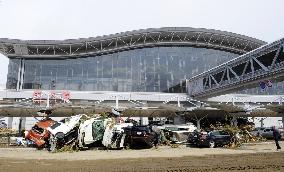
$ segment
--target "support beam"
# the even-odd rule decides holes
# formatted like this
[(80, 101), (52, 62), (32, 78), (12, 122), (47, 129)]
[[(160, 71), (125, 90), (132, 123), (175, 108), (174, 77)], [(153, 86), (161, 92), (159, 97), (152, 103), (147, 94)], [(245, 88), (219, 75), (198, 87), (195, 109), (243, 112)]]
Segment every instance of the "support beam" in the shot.
[(259, 64), (257, 65), (260, 65), (263, 70), (268, 71), (268, 68), (265, 66), (254, 57), (252, 57), (255, 62)]
[(238, 126), (237, 117), (235, 116), (234, 115), (231, 121), (231, 125), (235, 127), (237, 127)]

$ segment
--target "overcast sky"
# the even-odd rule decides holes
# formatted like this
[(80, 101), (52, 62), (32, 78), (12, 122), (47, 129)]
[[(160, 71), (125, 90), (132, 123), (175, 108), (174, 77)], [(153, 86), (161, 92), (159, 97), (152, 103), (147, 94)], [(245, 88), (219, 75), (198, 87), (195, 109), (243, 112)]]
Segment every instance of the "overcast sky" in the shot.
[[(269, 42), (284, 37), (284, 0), (99, 0), (0, 0), (0, 38), (23, 39), (27, 40), (50, 39), (62, 40), (63, 39), (92, 37), (127, 31), (140, 29), (166, 27), (184, 27), (207, 28), (233, 32), (253, 37)], [(0, 54), (0, 84), (5, 84), (8, 67), (8, 59), (4, 56)]]

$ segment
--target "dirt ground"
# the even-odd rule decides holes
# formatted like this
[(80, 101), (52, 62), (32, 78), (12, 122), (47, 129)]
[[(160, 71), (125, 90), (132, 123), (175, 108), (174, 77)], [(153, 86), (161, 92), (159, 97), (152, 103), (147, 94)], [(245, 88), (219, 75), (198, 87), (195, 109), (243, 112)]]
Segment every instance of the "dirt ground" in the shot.
[[(255, 144), (247, 144), (238, 149), (232, 149), (216, 148), (212, 149), (206, 148), (193, 148), (182, 146), (178, 148), (162, 147), (155, 149), (129, 150), (91, 150), (72, 153), (49, 153), (43, 150), (39, 151), (28, 148), (0, 148), (0, 172), (22, 172), (26, 171), (31, 172), (35, 172), (39, 171), (44, 172), (58, 172), (62, 171), (67, 172), (86, 172), (99, 171), (103, 172), (114, 171), (174, 171), (197, 172), (209, 172), (213, 171), (224, 172), (231, 171), (272, 172), (284, 172), (284, 151), (276, 151), (275, 146), (273, 142)], [(282, 147), (284, 148), (284, 142), (281, 142)]]

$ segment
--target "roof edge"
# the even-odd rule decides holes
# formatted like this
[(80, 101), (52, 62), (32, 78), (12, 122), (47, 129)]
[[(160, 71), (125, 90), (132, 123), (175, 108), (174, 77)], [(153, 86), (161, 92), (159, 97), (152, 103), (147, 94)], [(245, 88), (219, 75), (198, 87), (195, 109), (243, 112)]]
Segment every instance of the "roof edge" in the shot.
[(22, 44), (66, 44), (79, 43), (89, 41), (98, 41), (107, 39), (111, 39), (116, 37), (120, 37), (138, 34), (148, 33), (155, 32), (205, 32), (214, 34), (218, 34), (236, 37), (254, 42), (260, 44), (266, 44), (267, 42), (251, 37), (231, 32), (223, 31), (219, 30), (202, 28), (182, 27), (162, 27), (160, 28), (153, 28), (143, 29), (128, 31), (112, 34), (100, 36), (85, 38), (72, 39), (58, 40), (24, 40), (18, 39), (0, 38), (0, 43)]

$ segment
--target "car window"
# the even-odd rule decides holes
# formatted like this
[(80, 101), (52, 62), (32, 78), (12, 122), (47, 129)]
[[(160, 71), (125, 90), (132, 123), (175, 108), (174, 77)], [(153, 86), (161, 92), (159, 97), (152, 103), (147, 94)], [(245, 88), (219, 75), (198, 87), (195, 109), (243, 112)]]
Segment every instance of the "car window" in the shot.
[(188, 128), (178, 128), (179, 131), (188, 131)]
[(41, 128), (36, 125), (32, 127), (32, 130), (40, 134), (42, 134), (44, 131), (45, 130)]
[(263, 131), (268, 132), (272, 131), (272, 129), (266, 129)]
[(52, 129), (54, 129), (61, 125), (61, 123), (57, 122), (56, 122), (51, 126), (49, 127)]
[(149, 133), (150, 131), (150, 129), (149, 128), (145, 126), (146, 127), (132, 127), (132, 131), (145, 131)]
[(213, 131), (212, 130), (211, 135), (220, 135), (219, 131)]
[(165, 127), (166, 130), (173, 131), (177, 131), (180, 130), (176, 127)]
[(224, 131), (219, 131), (220, 135), (228, 135), (228, 132)]

